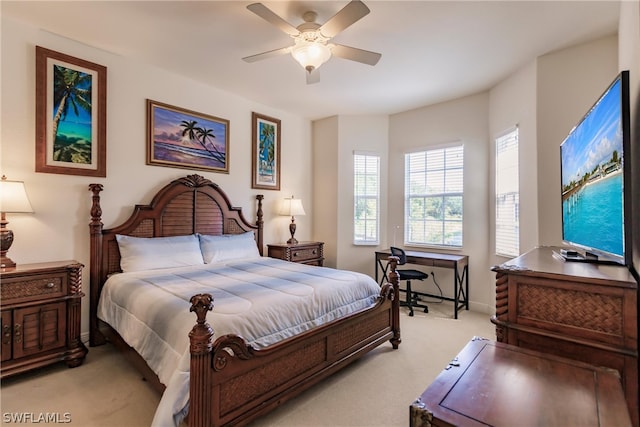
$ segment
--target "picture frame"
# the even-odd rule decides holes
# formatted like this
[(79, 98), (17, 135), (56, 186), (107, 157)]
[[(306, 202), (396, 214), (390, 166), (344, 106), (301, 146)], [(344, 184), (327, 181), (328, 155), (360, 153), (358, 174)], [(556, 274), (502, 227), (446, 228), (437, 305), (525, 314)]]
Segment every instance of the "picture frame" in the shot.
[(269, 117), (252, 111), (252, 189), (280, 190), (280, 167), (281, 163), (280, 159), (281, 147), (281, 120)]
[(147, 99), (147, 164), (224, 173), (229, 173), (229, 140), (230, 124), (229, 120)]
[(48, 49), (36, 45), (36, 157), (35, 168), (36, 172), (102, 177), (106, 177), (106, 114), (107, 68), (101, 65)]

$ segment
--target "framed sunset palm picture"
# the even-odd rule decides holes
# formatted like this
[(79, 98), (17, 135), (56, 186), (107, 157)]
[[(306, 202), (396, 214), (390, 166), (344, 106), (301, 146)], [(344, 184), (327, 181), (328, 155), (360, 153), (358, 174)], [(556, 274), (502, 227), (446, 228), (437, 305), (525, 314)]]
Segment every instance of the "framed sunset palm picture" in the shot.
[(252, 115), (252, 188), (259, 189), (280, 190), (280, 166), (281, 124), (280, 120), (253, 112)]
[(106, 177), (106, 67), (38, 46), (36, 46), (36, 172)]
[(147, 120), (148, 124), (147, 139), (147, 164), (229, 173), (229, 121), (224, 119), (150, 100), (147, 100)]

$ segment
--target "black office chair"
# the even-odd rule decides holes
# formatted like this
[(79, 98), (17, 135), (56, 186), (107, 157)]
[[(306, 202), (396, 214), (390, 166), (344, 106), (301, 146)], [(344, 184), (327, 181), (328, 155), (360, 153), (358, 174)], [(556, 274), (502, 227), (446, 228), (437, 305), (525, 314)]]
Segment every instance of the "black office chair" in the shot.
[[(405, 302), (401, 302), (400, 306), (408, 306), (410, 311), (409, 316), (413, 316), (414, 314), (413, 308), (418, 307), (423, 308), (425, 313), (428, 313), (428, 306), (418, 302), (418, 295), (412, 291), (411, 284), (411, 280), (424, 280), (428, 278), (428, 274), (418, 270), (412, 269), (395, 270), (399, 276), (399, 280), (406, 280), (406, 289), (400, 289), (401, 292), (405, 292), (406, 294)], [(399, 258), (398, 266), (406, 264), (407, 260), (405, 251), (403, 249), (395, 247), (390, 247), (391, 255)]]

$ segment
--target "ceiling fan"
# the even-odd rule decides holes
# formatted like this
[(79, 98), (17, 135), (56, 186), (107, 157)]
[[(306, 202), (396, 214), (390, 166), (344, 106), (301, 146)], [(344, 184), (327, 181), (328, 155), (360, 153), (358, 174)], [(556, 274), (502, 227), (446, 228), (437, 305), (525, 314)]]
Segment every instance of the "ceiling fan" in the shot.
[(252, 62), (290, 53), (296, 61), (300, 63), (307, 72), (307, 84), (317, 83), (320, 77), (318, 68), (333, 56), (355, 61), (370, 65), (376, 65), (382, 54), (330, 42), (332, 38), (368, 14), (370, 10), (362, 1), (353, 0), (325, 23), (321, 25), (315, 22), (317, 15), (314, 11), (309, 11), (303, 14), (303, 23), (296, 27), (290, 24), (261, 3), (254, 3), (247, 6), (249, 10), (274, 25), (294, 39), (294, 45), (273, 50), (242, 58), (246, 62)]

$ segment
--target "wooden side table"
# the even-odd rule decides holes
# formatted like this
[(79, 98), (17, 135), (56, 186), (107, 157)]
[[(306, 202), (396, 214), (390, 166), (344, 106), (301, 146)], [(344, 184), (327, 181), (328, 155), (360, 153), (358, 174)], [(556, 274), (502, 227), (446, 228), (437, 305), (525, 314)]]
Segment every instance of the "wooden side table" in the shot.
[(0, 374), (2, 378), (61, 361), (65, 361), (69, 367), (79, 366), (83, 362), (88, 350), (80, 340), (81, 318), (81, 299), (84, 295), (82, 291), (81, 276), (83, 265), (75, 261), (30, 264), (20, 264), (14, 268), (0, 270), (1, 308), (1, 328), (2, 332), (0, 356), (1, 361)]
[(465, 347), (438, 376), (434, 381), (410, 407), (410, 427), (452, 426), (546, 426), (619, 427), (632, 425), (618, 372), (612, 369), (590, 365), (582, 362), (475, 337)]
[(275, 244), (267, 245), (268, 249), (268, 256), (270, 257), (292, 262), (308, 264), (309, 265), (322, 266), (324, 258), (323, 253), (323, 242), (318, 242), (308, 241), (306, 242), (299, 242), (296, 244), (289, 244), (285, 243), (281, 244)]

